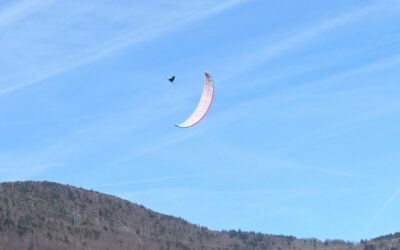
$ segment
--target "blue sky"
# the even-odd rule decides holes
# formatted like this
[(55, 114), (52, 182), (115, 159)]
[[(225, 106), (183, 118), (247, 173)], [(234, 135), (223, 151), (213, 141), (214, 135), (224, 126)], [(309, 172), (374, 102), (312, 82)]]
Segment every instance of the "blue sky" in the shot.
[[(177, 216), (212, 229), (238, 229), (292, 235), (299, 237), (340, 238), (353, 241), (399, 231), (400, 187), (399, 181), (400, 119), (400, 2), (395, 0), (284, 1), (238, 0), (170, 1), (164, 0), (138, 1), (86, 1), (28, 0), (0, 2), (0, 181), (27, 180), (48, 180), (84, 187), (119, 196), (160, 212)], [(208, 71), (214, 76), (216, 92), (214, 104), (207, 117), (197, 126), (190, 129), (177, 129), (174, 124), (182, 121), (190, 114), (197, 102), (202, 88), (204, 71)], [(170, 85), (166, 78), (177, 75), (175, 86)]]

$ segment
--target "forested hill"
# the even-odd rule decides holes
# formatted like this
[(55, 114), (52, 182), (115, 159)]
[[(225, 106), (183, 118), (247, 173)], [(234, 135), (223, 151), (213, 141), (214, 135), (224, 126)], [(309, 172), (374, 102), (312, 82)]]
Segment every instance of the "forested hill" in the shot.
[(66, 185), (47, 182), (11, 182), (0, 184), (0, 250), (29, 249), (94, 249), (98, 250), (105, 249), (116, 250), (121, 249), (146, 249), (150, 250), (165, 249), (221, 249), (269, 249), (273, 250), (284, 249), (352, 249), (356, 250), (367, 249), (385, 249), (389, 250), (400, 249), (400, 236), (396, 234), (384, 236), (368, 241), (363, 241), (358, 244), (348, 243), (340, 240), (324, 241), (313, 239), (300, 239), (290, 236), (283, 236), (269, 235), (251, 232), (232, 231), (211, 231), (206, 228), (191, 224), (184, 220), (152, 211), (144, 207), (116, 197)]

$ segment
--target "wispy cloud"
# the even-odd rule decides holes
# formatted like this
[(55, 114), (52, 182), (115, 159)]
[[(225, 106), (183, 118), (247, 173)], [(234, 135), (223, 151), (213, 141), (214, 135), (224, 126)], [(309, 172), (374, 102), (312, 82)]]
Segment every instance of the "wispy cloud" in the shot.
[[(65, 63), (60, 67), (42, 73), (34, 79), (7, 87), (0, 90), (0, 95), (7, 94), (17, 90), (40, 82), (46, 79), (84, 65), (89, 64), (107, 56), (123, 48), (158, 38), (164, 34), (171, 32), (192, 22), (198, 20), (217, 14), (245, 2), (241, 0), (234, 0), (232, 1), (227, 1), (209, 8), (207, 5), (201, 6), (196, 5), (192, 10), (180, 13), (173, 13), (172, 16), (168, 16), (161, 20), (151, 23), (144, 28), (132, 30), (129, 34), (118, 37), (112, 40), (97, 46), (91, 47), (80, 53), (70, 62)], [(254, 57), (250, 64), (245, 64), (250, 67), (269, 59), (295, 47), (300, 45), (310, 39), (321, 34), (325, 31), (344, 24), (361, 17), (378, 7), (372, 5), (345, 15), (341, 15), (293, 36), (276, 43), (276, 45), (261, 49), (253, 54), (247, 56), (250, 60)], [(191, 133), (177, 134), (169, 135), (156, 144), (152, 143), (137, 150), (132, 154), (116, 160), (116, 162), (125, 161), (140, 155), (150, 153), (186, 140), (201, 133), (202, 130), (196, 130), (195, 134)], [(247, 104), (241, 104), (211, 118), (221, 120), (220, 126), (233, 119), (241, 119), (236, 115), (232, 115), (232, 113), (237, 113), (237, 108), (254, 106), (255, 100)], [(166, 22), (172, 25), (165, 25)]]
[[(381, 9), (387, 6), (386, 2), (384, 3), (373, 4), (362, 8), (357, 9), (351, 12), (340, 15), (325, 21), (321, 22), (316, 25), (306, 28), (302, 31), (289, 36), (270, 45), (237, 55), (234, 56), (235, 59), (231, 58), (227, 61), (235, 61), (235, 66), (230, 65), (223, 71), (229, 78), (243, 73), (248, 70), (290, 51), (305, 45), (329, 31), (359, 20), (366, 17), (373, 12)], [(234, 71), (231, 71), (233, 67)]]
[[(220, 209), (226, 212), (225, 207), (234, 207), (243, 209), (235, 209), (231, 211), (254, 211), (258, 218), (274, 217), (281, 218), (284, 216), (293, 216), (302, 214), (304, 216), (308, 215), (313, 212), (313, 207), (316, 201), (322, 199), (329, 197), (330, 201), (347, 197), (351, 197), (357, 191), (353, 189), (343, 188), (306, 188), (302, 187), (284, 188), (261, 188), (251, 189), (242, 187), (234, 189), (221, 186), (209, 186), (200, 188), (190, 187), (182, 187), (171, 185), (167, 187), (159, 187), (140, 189), (129, 191), (116, 192), (115, 195), (146, 204), (147, 205), (154, 204), (160, 204), (165, 209), (166, 204), (191, 204), (195, 203), (197, 207), (207, 207), (213, 211)], [(218, 202), (218, 208), (213, 207)], [(148, 197), (158, 197), (154, 199)], [(220, 201), (226, 202), (219, 204)]]
[[(308, 173), (319, 174), (325, 176), (335, 177), (340, 178), (348, 178), (352, 179), (361, 178), (369, 178), (366, 174), (355, 173), (350, 170), (345, 170), (338, 168), (330, 168), (321, 166), (317, 166), (305, 164), (301, 164), (290, 160), (284, 159), (269, 155), (265, 152), (259, 152), (251, 151), (241, 148), (236, 148), (229, 145), (222, 145), (220, 142), (218, 146), (221, 152), (220, 155), (240, 155), (240, 157), (246, 158), (247, 165), (252, 166), (251, 168), (257, 172), (257, 170), (266, 170), (266, 166), (272, 166), (281, 170), (289, 170), (290, 172), (297, 171), (295, 172)], [(258, 165), (261, 166), (257, 169)]]
[[(59, 162), (65, 165), (70, 165), (77, 162), (91, 152), (96, 151), (101, 151), (113, 145), (116, 141), (121, 142), (122, 138), (126, 139), (128, 136), (132, 140), (129, 144), (129, 149), (133, 147), (136, 149), (132, 153), (115, 156), (108, 164), (103, 163), (110, 168), (127, 161), (138, 156), (144, 155), (155, 150), (158, 146), (153, 144), (143, 145), (148, 140), (140, 138), (140, 134), (146, 129), (148, 125), (153, 123), (159, 119), (162, 119), (175, 109), (165, 106), (165, 99), (161, 97), (154, 100), (145, 96), (140, 97), (151, 101), (141, 101), (142, 105), (117, 112), (107, 113), (95, 116), (83, 117), (83, 125), (69, 131), (57, 138), (51, 138), (43, 139), (47, 141), (43, 146), (38, 146), (27, 151), (21, 149), (15, 152), (5, 152), (0, 155), (0, 172), (3, 172), (5, 177), (10, 178), (16, 176), (20, 179), (25, 179), (44, 172), (52, 167), (49, 166), (62, 166)], [(187, 137), (176, 136), (173, 141), (183, 140)], [(173, 128), (173, 123), (169, 125)]]
[[(37, 83), (51, 77), (90, 63), (110, 55), (120, 49), (154, 39), (189, 23), (215, 14), (245, 2), (246, 1), (228, 1), (208, 10), (208, 8), (194, 8), (192, 12), (174, 13), (174, 17), (168, 17), (161, 22), (152, 23), (144, 29), (134, 30), (129, 34), (118, 37), (108, 42), (90, 48), (79, 54), (73, 62), (65, 64), (61, 67), (44, 73), (36, 79), (2, 89), (0, 95), (6, 94)], [(247, 57), (251, 59), (254, 55), (256, 59), (249, 64), (241, 70), (244, 70), (263, 62), (299, 46), (331, 29), (366, 16), (369, 12), (377, 9), (380, 5), (371, 5), (345, 15), (341, 15), (277, 43), (275, 45), (264, 48)], [(66, 152), (63, 148), (82, 150), (77, 145), (83, 142), (94, 145), (104, 139), (99, 138), (109, 127), (122, 125), (126, 122), (117, 121), (108, 126), (88, 126), (68, 135), (59, 142), (49, 146), (42, 151), (35, 154), (30, 158), (45, 161), (48, 155), (51, 161), (65, 160), (72, 152)], [(203, 127), (186, 133), (181, 131), (159, 138), (154, 141), (148, 141), (148, 145), (142, 145), (131, 152), (113, 161), (112, 165), (117, 165), (143, 155), (154, 153), (202, 134), (213, 127)], [(216, 124), (220, 127), (243, 118), (240, 114), (246, 116), (249, 112), (237, 112), (241, 110), (245, 111), (250, 110), (257, 111), (254, 107), (263, 108), (264, 98), (262, 98), (238, 104), (220, 113), (208, 117), (210, 124)], [(385, 65), (398, 64), (398, 58), (393, 58), (388, 61), (384, 60), (349, 72), (342, 73), (332, 78), (348, 77), (374, 70), (380, 70)], [(342, 170), (318, 168), (306, 166), (296, 166), (286, 163), (281, 165), (290, 166), (294, 169), (304, 169), (334, 176), (351, 177), (357, 176), (356, 174)], [(276, 97), (276, 105), (284, 104), (286, 98)], [(164, 20), (171, 20), (172, 27), (164, 24)], [(141, 124), (138, 128), (129, 127), (132, 131), (136, 129), (140, 130)]]
[[(235, 75), (242, 74), (251, 69), (267, 61), (280, 56), (285, 53), (300, 47), (329, 31), (362, 19), (369, 16), (371, 13), (379, 11), (388, 6), (387, 1), (370, 5), (339, 15), (316, 25), (305, 29), (305, 30), (278, 41), (271, 45), (265, 47), (257, 48), (255, 50), (240, 54), (235, 55), (230, 58), (225, 58), (223, 65), (229, 65), (226, 69), (222, 71), (221, 81), (225, 81), (229, 78)], [(243, 119), (243, 115), (249, 115), (249, 112), (240, 112), (237, 110), (253, 110), (250, 114), (254, 113), (254, 107), (260, 107), (264, 109), (263, 105), (259, 105), (267, 100), (263, 97), (258, 99), (242, 102), (216, 115), (212, 115), (207, 118), (213, 120), (213, 124), (218, 124), (219, 127), (223, 126), (228, 123), (238, 120)], [(388, 67), (397, 65), (399, 61), (397, 57), (391, 57), (344, 72), (327, 77), (327, 79), (305, 85), (307, 89), (312, 85), (320, 85), (326, 83), (331, 83), (338, 79), (355, 76), (363, 73), (380, 70)], [(152, 153), (165, 147), (181, 142), (194, 136), (194, 135), (179, 139), (173, 135), (169, 140), (167, 138), (155, 146), (143, 151), (143, 153)], [(284, 98), (280, 97), (273, 98), (278, 106), (289, 98)], [(285, 77), (294, 73), (292, 72), (285, 72)], [(226, 63), (232, 61), (236, 64), (233, 66)], [(268, 101), (269, 105), (274, 106), (273, 102)], [(249, 88), (250, 83), (244, 85)], [(199, 131), (197, 135), (201, 134)]]
[[(149, 111), (155, 108), (160, 111), (166, 108), (158, 106), (164, 100), (161, 96), (157, 101), (147, 105), (145, 110), (141, 105), (140, 110), (133, 110), (116, 114), (110, 114), (95, 121), (86, 121), (87, 125), (69, 133), (56, 140), (52, 139), (44, 148), (32, 149), (28, 152), (3, 153), (0, 158), (1, 171), (10, 175), (18, 174), (19, 178), (25, 178), (45, 170), (56, 161), (62, 161), (68, 164), (75, 159), (80, 157), (85, 151), (89, 151), (111, 138), (118, 138), (129, 130), (131, 137), (137, 131), (141, 130), (145, 125), (163, 116)], [(42, 70), (27, 80), (0, 88), (0, 96), (8, 94), (18, 90), (41, 82), (49, 78), (59, 75), (109, 56), (118, 51), (127, 47), (137, 45), (160, 37), (192, 23), (220, 13), (248, 1), (249, 0), (233, 0), (216, 3), (207, 2), (192, 4), (186, 4), (184, 8), (173, 10), (164, 15), (160, 15), (158, 19), (154, 19), (150, 22), (140, 27), (132, 28), (109, 40), (96, 45), (86, 47), (81, 51), (72, 55), (68, 61), (57, 62), (55, 67), (45, 65)], [(38, 5), (25, 4), (14, 8), (25, 12), (27, 14), (54, 1), (35, 1)], [(141, 147), (134, 155), (140, 155), (151, 149), (150, 144), (148, 149)], [(137, 114), (153, 114), (145, 117)], [(7, 15), (11, 17), (12, 10)], [(62, 50), (66, 54), (69, 50)], [(30, 5), (32, 9), (27, 12)], [(25, 70), (20, 68), (17, 70)]]
[[(114, 161), (114, 166), (139, 156), (156, 153), (172, 146), (203, 135), (211, 130), (215, 130), (241, 120), (246, 119), (257, 114), (265, 112), (265, 103), (267, 103), (270, 110), (278, 109), (282, 106), (295, 100), (301, 98), (307, 98), (315, 94), (313, 90), (317, 86), (322, 86), (338, 84), (344, 80), (352, 79), (361, 75), (368, 74), (373, 74), (378, 72), (400, 64), (399, 56), (395, 55), (365, 64), (343, 72), (333, 74), (322, 80), (308, 83), (293, 91), (289, 91), (277, 96), (268, 96), (241, 102), (216, 114), (210, 114), (207, 118), (207, 124), (214, 124), (210, 126), (203, 124), (191, 131), (178, 131), (175, 133), (166, 135), (148, 143), (148, 146), (144, 145), (139, 149)], [(400, 108), (400, 102), (391, 100), (381, 100), (376, 103), (372, 103), (370, 108), (364, 112), (360, 112), (342, 121), (324, 126), (305, 134), (301, 134), (284, 143), (283, 148), (277, 147), (272, 153), (282, 152), (289, 150), (293, 147), (309, 143), (314, 143), (334, 137), (355, 129), (360, 123), (386, 115), (399, 112)], [(281, 166), (291, 170), (298, 170), (323, 174), (322, 175), (350, 178), (372, 178), (368, 174), (349, 171), (338, 168), (329, 168), (301, 165), (281, 159), (273, 159), (266, 157), (264, 151), (261, 156), (257, 154), (247, 155), (251, 153), (241, 150), (240, 152), (232, 148), (226, 150), (232, 155), (238, 154), (248, 159), (258, 159), (262, 157), (262, 162), (273, 162)], [(336, 98), (337, 92), (329, 93), (332, 100)], [(225, 145), (217, 145), (220, 151)]]
[[(32, 78), (18, 83), (10, 84), (6, 87), (0, 89), (0, 96), (13, 92), (18, 90), (38, 83), (49, 78), (56, 76), (82, 66), (87, 65), (127, 47), (139, 44), (156, 39), (164, 35), (172, 32), (193, 22), (201, 20), (213, 15), (215, 15), (248, 1), (249, 0), (233, 0), (223, 2), (218, 4), (212, 5), (206, 3), (201, 5), (197, 4), (192, 8), (174, 11), (169, 14), (162, 15), (143, 26), (129, 31), (124, 30), (124, 34), (104, 43), (88, 48), (81, 52), (70, 60), (61, 64), (59, 67), (50, 69), (39, 73)], [(28, 9), (32, 4), (25, 3), (24, 7), (19, 7), (16, 9)], [(11, 17), (5, 17), (5, 20), (11, 20)], [(11, 13), (7, 16), (13, 16)]]
[(162, 182), (171, 180), (186, 179), (190, 179), (198, 177), (211, 176), (217, 174), (217, 172), (213, 171), (208, 171), (210, 172), (197, 173), (193, 174), (181, 175), (167, 176), (155, 178), (144, 179), (128, 181), (124, 181), (111, 183), (103, 184), (94, 186), (95, 188), (102, 187), (110, 187), (127, 185), (140, 184), (149, 183)]
[(128, 153), (123, 156), (113, 160), (109, 165), (110, 167), (117, 166), (123, 163), (141, 156), (148, 155), (157, 152), (166, 148), (187, 140), (194, 137), (200, 133), (200, 130), (195, 131), (191, 131), (187, 133), (181, 133), (184, 131), (178, 131), (161, 137), (157, 137), (156, 143), (153, 138), (145, 144), (139, 146), (134, 150), (132, 152)]
[(5, 157), (2, 154), (0, 157), (0, 170), (1, 176), (0, 181), (5, 180), (24, 180), (33, 178), (37, 174), (47, 171), (51, 169), (58, 168), (62, 167), (66, 165), (64, 162), (51, 162), (47, 160), (43, 162), (43, 159), (36, 159), (28, 156), (27, 159), (18, 160)]
[(393, 194), (386, 200), (385, 201), (375, 214), (370, 218), (365, 227), (363, 233), (367, 232), (370, 228), (376, 221), (385, 211), (399, 196), (400, 194), (400, 188), (397, 188)]
[(55, 2), (57, 0), (24, 0), (26, 1), (21, 1), (14, 3), (10, 6), (9, 6), (2, 10), (0, 10), (0, 29), (1, 29), (14, 23), (22, 20), (26, 18), (30, 15), (42, 9)]

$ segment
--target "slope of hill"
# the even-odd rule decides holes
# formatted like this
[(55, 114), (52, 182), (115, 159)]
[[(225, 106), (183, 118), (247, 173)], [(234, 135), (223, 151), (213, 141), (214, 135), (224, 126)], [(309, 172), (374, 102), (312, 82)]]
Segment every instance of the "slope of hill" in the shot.
[(369, 249), (386, 249), (391, 250), (400, 249), (400, 238), (398, 234), (386, 236), (355, 244), (345, 242), (339, 240), (323, 242), (315, 239), (300, 239), (290, 236), (278, 236), (247, 232), (233, 231), (216, 232), (191, 224), (182, 219), (160, 214), (125, 200), (96, 192), (70, 186), (47, 182), (14, 182), (0, 184), (0, 250), (19, 249), (134, 249), (188, 249), (270, 249), (274, 250), (283, 249), (350, 249), (354, 250)]

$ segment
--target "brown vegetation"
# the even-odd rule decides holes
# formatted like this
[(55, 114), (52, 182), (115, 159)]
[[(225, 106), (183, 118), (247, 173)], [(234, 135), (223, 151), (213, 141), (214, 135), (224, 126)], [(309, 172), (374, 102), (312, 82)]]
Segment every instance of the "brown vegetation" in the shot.
[(391, 250), (400, 249), (400, 238), (399, 234), (390, 235), (354, 244), (338, 240), (324, 242), (314, 239), (300, 239), (290, 236), (278, 236), (262, 234), (253, 232), (231, 231), (219, 232), (191, 224), (181, 219), (157, 213), (139, 205), (108, 195), (69, 186), (47, 182), (15, 182), (0, 184), (0, 250), (19, 249), (97, 249), (147, 249), (151, 250), (162, 249), (181, 249), (185, 250), (210, 249), (220, 250), (227, 249), (269, 249), (273, 250), (294, 249), (352, 249), (356, 250), (379, 249)]

